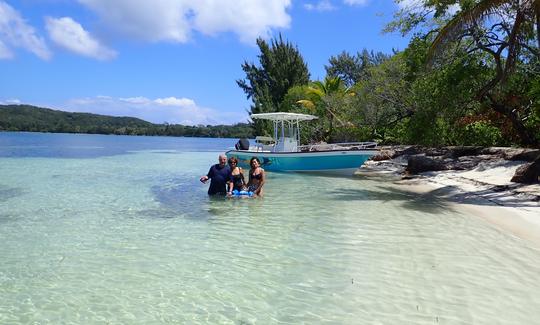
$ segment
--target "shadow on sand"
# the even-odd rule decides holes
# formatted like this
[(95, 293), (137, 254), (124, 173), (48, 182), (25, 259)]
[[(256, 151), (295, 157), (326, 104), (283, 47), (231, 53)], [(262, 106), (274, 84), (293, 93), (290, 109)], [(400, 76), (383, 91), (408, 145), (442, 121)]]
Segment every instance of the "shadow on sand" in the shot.
[(338, 200), (361, 201), (369, 201), (376, 200), (384, 202), (401, 202), (401, 206), (406, 209), (422, 212), (435, 214), (452, 209), (450, 203), (443, 199), (438, 197), (435, 193), (428, 193), (422, 194), (392, 187), (380, 186), (376, 186), (376, 189), (339, 189), (331, 191), (329, 194)]
[(230, 208), (230, 199), (218, 195), (209, 197), (207, 194), (208, 186), (201, 186), (198, 178), (188, 177), (165, 180), (158, 185), (153, 186), (151, 189), (154, 199), (160, 204), (160, 209), (150, 209), (139, 211), (138, 214), (145, 217), (156, 218), (175, 218), (180, 217), (201, 220), (205, 220), (213, 216), (225, 215)]

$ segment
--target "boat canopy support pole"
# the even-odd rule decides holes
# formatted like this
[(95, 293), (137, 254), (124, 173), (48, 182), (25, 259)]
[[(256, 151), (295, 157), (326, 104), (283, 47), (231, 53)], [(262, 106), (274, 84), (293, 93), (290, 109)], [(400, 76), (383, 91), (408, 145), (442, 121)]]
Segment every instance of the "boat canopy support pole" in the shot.
[(273, 122), (274, 132), (274, 139), (275, 143), (272, 149), (272, 151), (275, 151), (278, 144), (278, 121), (274, 120)]

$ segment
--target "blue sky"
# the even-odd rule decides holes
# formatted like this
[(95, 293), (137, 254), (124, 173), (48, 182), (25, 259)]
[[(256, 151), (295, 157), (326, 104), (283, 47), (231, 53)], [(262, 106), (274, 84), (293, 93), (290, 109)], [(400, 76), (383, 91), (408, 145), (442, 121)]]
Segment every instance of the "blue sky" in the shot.
[(135, 116), (155, 123), (208, 124), (229, 124), (247, 120), (250, 103), (234, 80), (245, 77), (240, 65), (245, 61), (257, 62), (258, 49), (254, 43), (258, 35), (267, 39), (280, 33), (288, 40), (297, 45), (308, 65), (312, 80), (325, 78), (324, 66), (330, 57), (345, 50), (352, 54), (364, 48), (389, 53), (394, 49), (404, 49), (409, 41), (397, 34), (382, 34), (381, 30), (403, 4), (388, 0), (153, 0), (0, 0), (0, 104), (21, 103), (69, 111), (88, 112), (119, 116)]

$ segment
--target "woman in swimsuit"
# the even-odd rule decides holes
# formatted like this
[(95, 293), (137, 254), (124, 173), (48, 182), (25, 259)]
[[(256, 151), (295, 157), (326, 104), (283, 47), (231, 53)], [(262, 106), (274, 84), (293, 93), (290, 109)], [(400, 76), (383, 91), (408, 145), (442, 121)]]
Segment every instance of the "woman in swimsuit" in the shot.
[(263, 196), (263, 191), (262, 189), (265, 182), (265, 173), (264, 169), (260, 167), (260, 162), (258, 158), (254, 157), (250, 161), (251, 168), (249, 172), (248, 190), (254, 192), (254, 196)]
[(238, 167), (237, 165), (238, 161), (235, 157), (231, 157), (228, 161), (231, 171), (233, 185), (233, 189), (230, 191), (235, 190), (242, 191), (246, 189), (246, 186), (242, 168)]

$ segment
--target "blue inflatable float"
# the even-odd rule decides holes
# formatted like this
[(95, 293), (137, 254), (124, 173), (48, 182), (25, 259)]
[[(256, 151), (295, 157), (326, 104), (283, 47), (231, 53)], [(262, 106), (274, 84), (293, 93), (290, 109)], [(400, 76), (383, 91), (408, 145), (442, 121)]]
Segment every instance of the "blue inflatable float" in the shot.
[(239, 197), (252, 197), (254, 194), (254, 192), (250, 191), (243, 191), (233, 190), (232, 192), (232, 196)]

